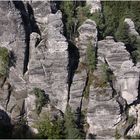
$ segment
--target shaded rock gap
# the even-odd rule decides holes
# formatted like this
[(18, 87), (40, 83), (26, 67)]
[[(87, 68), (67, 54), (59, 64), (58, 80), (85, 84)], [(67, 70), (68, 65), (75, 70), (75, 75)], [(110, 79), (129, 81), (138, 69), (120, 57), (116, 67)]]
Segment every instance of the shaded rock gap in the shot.
[(39, 34), (40, 36), (41, 34), (40, 30), (37, 24), (35, 19), (33, 10), (30, 4), (28, 2), (27, 5), (27, 11), (22, 1), (13, 1), (14, 4), (16, 9), (17, 9), (21, 12), (20, 13), (22, 19), (25, 32), (25, 41), (26, 45), (25, 52), (24, 61), (23, 76), (28, 70), (29, 56), (30, 48), (29, 43), (30, 45), (30, 34), (33, 32), (35, 32)]
[(39, 34), (41, 37), (41, 32), (37, 24), (34, 16), (34, 12), (32, 7), (28, 2), (27, 4), (27, 8), (29, 16), (31, 29), (31, 32), (35, 32)]
[[(89, 82), (89, 74), (87, 74), (86, 82), (85, 82), (85, 85), (82, 93), (81, 101), (80, 101), (80, 107), (79, 107), (79, 118), (78, 118), (78, 121), (79, 123), (78, 124), (80, 124), (81, 121), (82, 121), (82, 106), (83, 106), (83, 98), (84, 98), (84, 95), (86, 91), (86, 89), (88, 85), (88, 82)], [(90, 88), (90, 85), (89, 85), (89, 88)], [(89, 91), (88, 92), (89, 92)], [(88, 94), (89, 94), (89, 93)]]
[(11, 87), (12, 89), (11, 85), (9, 85), (7, 98), (6, 106), (6, 110), (7, 110), (8, 104), (9, 103), (12, 91)]
[(30, 35), (30, 30), (29, 19), (28, 14), (24, 5), (22, 1), (13, 1), (13, 3), (16, 9), (17, 9), (21, 12), (20, 13), (22, 20), (25, 33), (25, 39), (26, 47), (24, 55), (24, 64), (23, 71), (23, 75), (27, 72), (28, 68), (27, 69), (29, 58), (29, 49)]
[(67, 101), (69, 104), (70, 95), (70, 91), (71, 85), (73, 81), (73, 79), (75, 72), (78, 67), (80, 55), (79, 57), (79, 51), (77, 47), (71, 42), (67, 42), (69, 43), (68, 46), (68, 60), (69, 58), (68, 67), (68, 101)]

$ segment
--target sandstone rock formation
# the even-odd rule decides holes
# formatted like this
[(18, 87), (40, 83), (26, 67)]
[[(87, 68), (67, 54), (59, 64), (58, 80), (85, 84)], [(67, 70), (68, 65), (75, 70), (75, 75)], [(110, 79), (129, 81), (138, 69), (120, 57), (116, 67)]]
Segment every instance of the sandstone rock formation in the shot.
[[(67, 101), (68, 93), (67, 78), (68, 52), (67, 53), (68, 46), (65, 37), (62, 35), (63, 31), (62, 14), (59, 10), (56, 14), (51, 14), (51, 7), (50, 2), (31, 2), (33, 1), (26, 2), (18, 1), (12, 2), (1, 2), (1, 19), (7, 23), (6, 25), (1, 22), (2, 29), (6, 30), (1, 32), (1, 41), (2, 47), (7, 47), (12, 56), (9, 77), (7, 80), (7, 84), (10, 86), (1, 91), (2, 99), (1, 105), (10, 113), (12, 118), (14, 119), (19, 117), (22, 111), (22, 109), (26, 108), (27, 114), (27, 118), (31, 119), (28, 114), (32, 109), (28, 105), (25, 107), (26, 102), (28, 102), (28, 94), (35, 87), (40, 88), (46, 92), (54, 106), (62, 111), (65, 111)], [(6, 87), (6, 81), (4, 86)]]
[(101, 57), (101, 55), (103, 56), (99, 59), (104, 59), (107, 63), (110, 68), (113, 72), (115, 77), (116, 77), (116, 81), (114, 87), (119, 94), (126, 100), (128, 104), (130, 104), (137, 100), (138, 93), (139, 77), (139, 70), (133, 63), (131, 59), (130, 61), (130, 56), (125, 47), (123, 43), (119, 42), (114, 42), (113, 39), (108, 39), (108, 38), (105, 40), (99, 41), (98, 46), (99, 47), (98, 52)]
[(124, 21), (128, 26), (128, 30), (130, 34), (137, 36), (139, 36), (139, 33), (136, 31), (134, 23), (132, 20), (133, 19), (127, 18), (126, 17)]
[[(43, 117), (43, 114), (50, 113), (52, 118), (58, 117), (63, 118), (67, 107), (69, 105), (76, 115), (81, 117), (84, 114), (83, 128), (86, 134), (86, 138), (114, 138), (119, 132), (121, 136), (127, 135), (131, 135), (131, 136), (139, 134), (140, 122), (139, 88), (140, 66), (138, 62), (135, 66), (132, 60), (130, 54), (126, 49), (124, 43), (120, 42), (115, 42), (112, 36), (107, 36), (105, 39), (98, 41), (98, 26), (92, 19), (86, 19), (78, 29), (78, 37), (72, 42), (63, 35), (65, 27), (64, 28), (63, 13), (57, 9), (57, 2), (53, 1), (30, 1), (0, 1), (0, 35), (1, 47), (7, 48), (10, 56), (9, 73), (7, 77), (0, 77), (0, 123), (5, 126), (11, 127), (11, 123), (13, 125), (23, 118), (25, 118), (30, 128), (34, 133), (38, 133), (38, 130), (34, 128), (34, 124)], [(38, 88), (44, 91), (45, 96), (49, 101), (43, 105), (39, 114), (37, 112), (37, 97), (32, 89)], [(87, 0), (86, 4), (90, 6), (90, 14), (101, 12), (101, 4), (100, 0)], [(91, 53), (95, 53), (96, 67), (94, 71), (90, 71), (88, 65), (88, 47), (91, 46)], [(139, 35), (135, 28), (134, 22), (130, 18), (126, 18), (124, 22), (128, 24), (129, 34), (139, 37)]]
[[(87, 114), (87, 122), (89, 125), (88, 133), (87, 138), (106, 138), (112, 138), (115, 136), (118, 125), (122, 123), (121, 121), (125, 119), (125, 117), (121, 114), (125, 114), (125, 103), (124, 99), (115, 91), (113, 85), (112, 86), (113, 79), (110, 79), (110, 81), (107, 81), (108, 77), (104, 77), (104, 73), (106, 76), (107, 72), (106, 69), (108, 69), (112, 68), (110, 64), (106, 59), (106, 55), (109, 54), (108, 49), (108, 47), (110, 51), (111, 49), (110, 45), (114, 42), (111, 37), (109, 37), (105, 40), (99, 41), (98, 44), (98, 51), (97, 68), (93, 73), (93, 82), (91, 86), (90, 87), (89, 98)], [(122, 110), (121, 106), (123, 106), (124, 107)], [(107, 79), (106, 80), (106, 81), (103, 80)], [(109, 42), (108, 44), (106, 43)], [(114, 60), (116, 59), (111, 59)]]
[[(48, 18), (48, 23), (41, 26), (46, 26), (46, 27), (42, 33), (41, 39), (40, 43), (36, 46), (35, 47), (36, 42), (33, 43), (31, 47), (32, 47), (32, 51), (30, 55), (29, 68), (29, 83), (30, 87), (38, 87), (45, 90), (46, 94), (48, 94), (54, 105), (58, 107), (59, 110), (65, 111), (67, 100), (68, 93), (67, 82), (67, 71), (68, 59), (68, 55), (67, 48), (68, 50), (68, 45), (65, 38), (62, 34), (62, 29), (63, 25), (61, 20), (62, 16), (60, 11), (59, 11), (55, 14), (49, 14), (47, 18)], [(34, 35), (32, 33), (31, 37), (32, 39)], [(31, 39), (34, 41), (36, 40)]]
[(90, 12), (91, 14), (94, 13), (102, 11), (101, 10), (101, 1), (99, 0), (86, 0), (87, 5), (91, 6), (90, 7)]
[(96, 48), (97, 38), (97, 31), (95, 22), (91, 20), (87, 19), (79, 28), (78, 30), (79, 34), (76, 45), (78, 49), (79, 57), (79, 63), (73, 78), (72, 81), (72, 83), (70, 87), (70, 98), (69, 102), (72, 107), (72, 108), (77, 109), (77, 108), (81, 108), (81, 104), (84, 90), (85, 86), (86, 86), (87, 76), (88, 71), (86, 67), (87, 59), (87, 48), (89, 44), (90, 43), (91, 43), (93, 48)]

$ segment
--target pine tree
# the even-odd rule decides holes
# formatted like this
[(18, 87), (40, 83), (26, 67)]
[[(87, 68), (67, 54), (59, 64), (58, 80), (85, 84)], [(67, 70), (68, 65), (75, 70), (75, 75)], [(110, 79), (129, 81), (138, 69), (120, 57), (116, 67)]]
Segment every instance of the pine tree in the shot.
[(66, 138), (69, 139), (80, 139), (84, 138), (82, 137), (82, 133), (81, 132), (79, 128), (78, 130), (78, 126), (77, 126), (75, 121), (74, 112), (73, 114), (70, 107), (67, 107), (67, 109), (64, 117), (65, 121), (64, 126), (65, 126), (65, 130)]
[(130, 39), (128, 33), (128, 25), (126, 23), (122, 22), (121, 22), (119, 26), (115, 35), (116, 39), (119, 41), (123, 42), (127, 45), (130, 44)]
[(49, 115), (45, 115), (36, 125), (37, 128), (39, 132), (38, 137), (39, 135), (39, 138), (55, 139), (63, 139), (65, 137), (64, 133), (64, 129), (63, 120), (59, 118), (55, 119), (56, 120), (51, 120)]

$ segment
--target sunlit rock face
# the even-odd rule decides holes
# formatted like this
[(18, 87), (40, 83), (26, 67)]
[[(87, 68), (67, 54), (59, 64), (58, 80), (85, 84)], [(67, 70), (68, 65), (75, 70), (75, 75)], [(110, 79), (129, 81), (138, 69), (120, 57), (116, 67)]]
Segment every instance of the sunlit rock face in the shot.
[(121, 93), (121, 95), (125, 100), (126, 98), (127, 103), (130, 104), (137, 100), (138, 94), (139, 78), (139, 69), (135, 66), (134, 65), (131, 61), (125, 61), (122, 65), (120, 71), (120, 72), (117, 78), (116, 77), (117, 82), (116, 84), (119, 89)]
[(114, 137), (117, 126), (121, 119), (121, 111), (120, 104), (122, 104), (123, 103), (119, 103), (116, 98), (113, 98), (113, 93), (112, 89), (108, 86), (108, 87), (102, 89), (100, 88), (96, 88), (96, 89), (92, 87), (90, 88), (89, 101), (87, 115), (87, 122), (89, 125), (88, 134), (87, 138), (88, 137), (91, 135), (96, 137), (94, 138), (112, 138)]
[[(77, 108), (82, 108), (82, 100), (84, 89), (86, 85), (87, 77), (87, 73), (88, 71), (86, 67), (87, 59), (86, 61), (87, 55), (87, 49), (90, 43), (92, 46), (94, 50), (97, 46), (97, 32), (96, 23), (93, 21), (89, 19), (88, 19), (78, 28), (79, 36), (76, 40), (76, 45), (73, 49), (70, 54), (70, 61), (72, 62), (69, 68), (70, 68), (69, 71), (71, 74), (73, 70), (74, 74), (75, 75), (70, 75), (73, 76), (71, 85), (70, 86), (70, 97), (69, 102), (71, 106), (73, 109), (74, 110), (79, 109)], [(72, 69), (75, 67), (71, 67), (74, 65), (76, 66), (75, 69)], [(74, 56), (71, 54), (75, 54)], [(72, 56), (74, 57), (71, 57)]]
[(139, 75), (139, 70), (133, 63), (128, 52), (127, 52), (125, 47), (123, 43), (119, 42), (116, 42), (112, 39), (108, 39), (108, 38), (105, 40), (99, 41), (98, 45), (99, 47), (99, 54), (103, 54), (102, 55), (101, 59), (105, 58), (110, 68), (113, 72), (116, 78), (116, 80), (114, 84), (114, 87), (119, 94), (126, 100), (128, 104), (130, 104), (137, 100), (138, 93)]
[(128, 28), (128, 32), (133, 35), (138, 36), (139, 36), (139, 34), (136, 30), (135, 25), (131, 18), (125, 18), (124, 22), (127, 24)]
[[(53, 105), (57, 107), (59, 109), (63, 111), (65, 111), (66, 106), (67, 102), (68, 93), (67, 78), (68, 55), (68, 44), (65, 37), (62, 34), (63, 29), (62, 18), (62, 14), (59, 10), (56, 14), (49, 14), (45, 16), (49, 19), (48, 20), (47, 25), (46, 23), (42, 24), (44, 30), (41, 30), (42, 34), (41, 38), (39, 35), (35, 34), (31, 34), (31, 41), (32, 39), (31, 45), (31, 49), (29, 65), (29, 80), (30, 90), (34, 87), (38, 87), (45, 90), (46, 94), (48, 94), (49, 95)], [(35, 45), (38, 40), (40, 40), (40, 42), (39, 42), (36, 47)]]
[(101, 10), (101, 1), (99, 0), (86, 0), (86, 4), (90, 7), (90, 13), (92, 14), (98, 12), (102, 11)]
[[(120, 122), (121, 125), (121, 120), (124, 119), (124, 115), (122, 118), (122, 112), (124, 112), (125, 104), (125, 100), (117, 93), (114, 92), (116, 92), (113, 88), (109, 82), (108, 82), (104, 85), (100, 85), (102, 81), (105, 77), (100, 76), (102, 75), (104, 71), (102, 69), (103, 65), (107, 65), (108, 61), (106, 61), (106, 54), (109, 54), (108, 50), (112, 49), (111, 48), (111, 43), (114, 47), (114, 41), (111, 36), (106, 38), (108, 39), (100, 41), (98, 43), (97, 62), (98, 61), (97, 65), (97, 69), (93, 72), (93, 82), (91, 86), (90, 85), (89, 99), (87, 111), (87, 123), (89, 124), (89, 128), (87, 134), (87, 138), (100, 138), (100, 139), (104, 138), (109, 139), (113, 138), (116, 132), (117, 127)], [(101, 81), (96, 84), (95, 86), (96, 81), (101, 77)], [(114, 64), (111, 68), (116, 68)], [(121, 106), (123, 106), (124, 107), (122, 110)], [(116, 64), (116, 65), (120, 63), (120, 62)], [(110, 65), (108, 65), (109, 67), (110, 69)], [(113, 62), (110, 63), (113, 64)], [(106, 43), (109, 42), (108, 44)], [(114, 95), (116, 94), (117, 96)]]
[[(7, 83), (7, 89), (2, 89), (1, 90), (1, 106), (11, 115), (12, 119), (18, 118), (20, 116), (21, 112), (26, 114), (27, 112), (28, 116), (27, 118), (31, 124), (32, 122), (32, 118), (30, 118), (30, 112), (32, 115), (33, 111), (29, 103), (34, 104), (29, 100), (32, 100), (31, 96), (28, 96), (28, 93), (33, 90), (34, 87), (40, 88), (46, 92), (50, 99), (52, 104), (57, 108), (64, 112), (66, 107), (68, 94), (67, 78), (68, 72), (67, 73), (68, 59), (68, 44), (63, 34), (62, 12), (58, 11), (53, 14), (51, 10), (51, 5), (49, 1), (13, 1), (8, 2), (6, 1), (0, 3), (0, 15), (2, 22), (0, 22), (1, 31), (0, 32), (1, 47), (6, 47), (12, 54), (10, 61), (10, 68), (9, 75), (6, 82), (4, 84), (5, 88)], [(27, 105), (25, 108), (25, 104)]]

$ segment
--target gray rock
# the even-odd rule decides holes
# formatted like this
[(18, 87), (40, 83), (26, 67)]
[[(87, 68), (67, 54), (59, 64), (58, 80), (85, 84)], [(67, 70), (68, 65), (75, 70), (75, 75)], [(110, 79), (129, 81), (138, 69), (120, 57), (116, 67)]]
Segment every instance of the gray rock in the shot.
[(121, 111), (119, 103), (117, 102), (115, 98), (111, 98), (112, 95), (107, 95), (107, 93), (113, 94), (112, 90), (108, 87), (100, 89), (95, 89), (95, 88), (91, 86), (90, 91), (89, 97), (89, 101), (87, 113), (87, 122), (89, 125), (89, 127), (87, 135), (89, 135), (91, 134), (96, 136), (96, 138), (113, 138), (115, 135), (116, 127), (119, 122), (120, 122), (121, 118)]
[(102, 11), (101, 10), (101, 1), (99, 0), (86, 0), (86, 3), (89, 7), (90, 5), (90, 13), (92, 14), (98, 12)]
[(86, 85), (87, 77), (87, 69), (86, 67), (82, 67), (82, 65), (86, 65), (87, 61), (86, 59), (87, 57), (87, 48), (90, 42), (92, 44), (93, 48), (96, 48), (97, 38), (97, 34), (96, 23), (93, 21), (89, 19), (88, 19), (78, 28), (79, 36), (76, 40), (77, 40), (76, 47), (78, 48), (79, 58), (79, 63), (77, 69), (75, 71), (71, 86), (70, 87), (70, 98), (69, 102), (71, 106), (74, 110), (78, 108), (81, 108), (81, 104), (82, 100), (83, 92)]
[(63, 25), (62, 22), (62, 15), (60, 11), (59, 11), (55, 14), (49, 14), (48, 17), (48, 22), (45, 26), (45, 28), (43, 32), (42, 40), (40, 42), (37, 46), (34, 45), (38, 39), (36, 38), (40, 38), (38, 34), (33, 33), (31, 36), (31, 41), (32, 39), (30, 46), (32, 47), (30, 55), (29, 68), (29, 88), (31, 89), (34, 87), (38, 87), (45, 90), (46, 94), (48, 94), (53, 104), (59, 109), (63, 111), (65, 111), (66, 106), (67, 102), (68, 89), (67, 84), (67, 75), (68, 55), (67, 49), (68, 47), (68, 43), (67, 43), (65, 38), (61, 33)]
[(135, 36), (139, 36), (139, 34), (136, 30), (134, 23), (131, 18), (125, 18), (124, 22), (128, 25), (128, 32), (133, 35)]
[(99, 60), (101, 61), (103, 60), (107, 62), (109, 66), (109, 67), (113, 72), (116, 79), (114, 87), (116, 89), (117, 93), (120, 93), (122, 97), (126, 100), (128, 104), (130, 104), (137, 100), (138, 92), (139, 74), (139, 69), (135, 66), (130, 58), (130, 54), (127, 52), (125, 47), (123, 43), (119, 42), (116, 42), (112, 39), (108, 38), (104, 40), (98, 42), (98, 50)]

